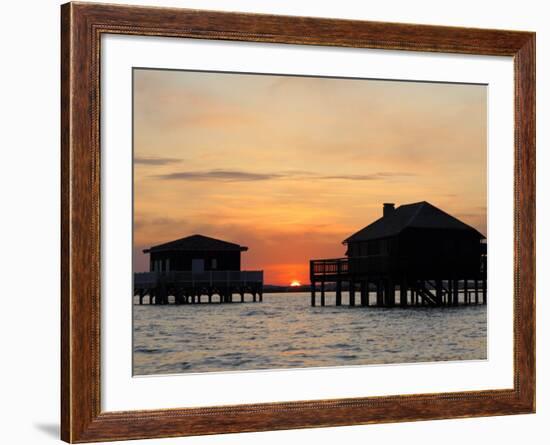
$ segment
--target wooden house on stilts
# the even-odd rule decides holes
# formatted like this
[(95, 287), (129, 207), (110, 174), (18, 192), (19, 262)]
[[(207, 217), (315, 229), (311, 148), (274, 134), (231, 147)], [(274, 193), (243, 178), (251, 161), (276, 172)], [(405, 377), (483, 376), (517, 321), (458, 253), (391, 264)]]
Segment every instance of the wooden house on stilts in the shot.
[[(245, 302), (245, 294), (250, 294), (252, 302), (263, 301), (263, 271), (241, 271), (241, 252), (248, 251), (247, 247), (201, 235), (193, 235), (155, 246), (142, 251), (150, 255), (150, 272), (134, 273), (134, 295), (139, 296), (139, 303), (143, 304), (144, 299), (147, 295), (149, 304), (168, 304), (172, 295), (174, 304), (203, 303), (229, 303), (236, 301)], [(240, 296), (239, 300), (234, 300), (234, 294)]]
[(325, 293), (329, 285), (336, 290), (336, 305), (342, 305), (342, 287), (347, 287), (349, 294), (349, 305), (354, 306), (356, 293), (360, 293), (360, 304), (364, 306), (372, 305), (389, 307), (396, 306), (424, 305), (435, 306), (481, 303), (485, 304), (487, 299), (486, 240), (482, 234), (472, 227), (427, 202), (422, 202), (398, 206), (388, 203), (383, 205), (383, 216), (343, 241), (347, 247), (346, 258), (310, 260), (311, 304), (316, 305), (316, 293), (320, 291), (320, 305), (325, 306)]

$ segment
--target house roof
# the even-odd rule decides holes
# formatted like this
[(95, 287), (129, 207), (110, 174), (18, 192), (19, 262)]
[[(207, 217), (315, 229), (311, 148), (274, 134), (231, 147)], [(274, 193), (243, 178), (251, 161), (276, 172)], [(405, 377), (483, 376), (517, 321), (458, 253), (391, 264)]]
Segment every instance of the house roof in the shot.
[(205, 236), (198, 234), (197, 234), (154, 246), (142, 251), (146, 253), (164, 251), (217, 251), (245, 251), (249, 248), (233, 243)]
[(486, 238), (482, 234), (472, 227), (425, 201), (415, 203), (402, 205), (395, 209), (388, 215), (380, 218), (349, 237), (343, 241), (344, 244), (355, 241), (362, 241), (385, 238), (397, 235), (407, 228), (439, 229), (458, 230), (467, 230), (475, 232), (482, 239)]

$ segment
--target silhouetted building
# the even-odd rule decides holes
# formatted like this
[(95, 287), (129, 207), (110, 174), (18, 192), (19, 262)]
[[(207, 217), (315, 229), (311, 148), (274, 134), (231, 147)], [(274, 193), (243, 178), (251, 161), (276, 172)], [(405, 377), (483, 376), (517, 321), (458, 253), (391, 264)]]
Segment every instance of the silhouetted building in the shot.
[(423, 201), (394, 208), (394, 204), (384, 204), (383, 216), (343, 241), (348, 247), (346, 255), (350, 260), (350, 273), (360, 275), (364, 273), (379, 274), (390, 274), (397, 277), (427, 279), (471, 276), (480, 270), (483, 252), (486, 245), (479, 242), (486, 238), (475, 229), (427, 202)]
[(151, 247), (142, 251), (150, 254), (150, 271), (192, 271), (198, 273), (206, 271), (239, 271), (241, 268), (241, 252), (247, 251), (249, 248), (237, 244), (197, 234)]
[(252, 294), (252, 301), (263, 300), (263, 271), (241, 271), (241, 253), (249, 249), (237, 244), (197, 234), (154, 246), (142, 251), (150, 255), (150, 272), (134, 273), (134, 295), (138, 295), (140, 304), (142, 304), (145, 296), (149, 296), (149, 304), (168, 304), (172, 295), (174, 304), (201, 303), (201, 296), (207, 296), (207, 302), (232, 303), (234, 294), (240, 295), (240, 302), (244, 302), (246, 293)]
[[(325, 283), (336, 283), (337, 294), (341, 294), (341, 285), (345, 280), (353, 294), (357, 282), (362, 287), (362, 302), (368, 304), (368, 291), (373, 285), (376, 289), (377, 304), (392, 306), (395, 302), (395, 286), (399, 286), (401, 304), (406, 305), (411, 295), (411, 300), (418, 299), (427, 304), (438, 305), (447, 303), (458, 304), (458, 289), (463, 293), (463, 302), (468, 301), (471, 284), (476, 301), (480, 291), (485, 302), (486, 276), (486, 248), (485, 237), (475, 229), (427, 202), (423, 201), (395, 208), (391, 203), (384, 204), (382, 217), (342, 241), (347, 247), (346, 258), (322, 260), (312, 260), (310, 264), (310, 277), (313, 289), (315, 283), (320, 283), (323, 294)], [(337, 304), (341, 304), (341, 295), (337, 295)], [(312, 301), (314, 305), (315, 290), (312, 291)], [(482, 287), (478, 290), (478, 280), (481, 280)]]

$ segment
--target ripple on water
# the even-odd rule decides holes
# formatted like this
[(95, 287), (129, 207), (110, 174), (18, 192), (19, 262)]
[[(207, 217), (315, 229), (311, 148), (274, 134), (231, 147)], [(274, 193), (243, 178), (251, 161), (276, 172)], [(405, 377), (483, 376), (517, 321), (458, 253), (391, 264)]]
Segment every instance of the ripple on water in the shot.
[[(429, 308), (389, 309), (385, 308), (311, 307), (308, 294), (264, 294), (264, 303), (188, 306), (134, 306), (134, 375), (174, 373), (322, 366), (331, 366), (440, 361), (451, 360), (477, 360), (486, 358), (486, 306), (435, 309)], [(329, 293), (327, 299), (332, 305), (334, 296)]]

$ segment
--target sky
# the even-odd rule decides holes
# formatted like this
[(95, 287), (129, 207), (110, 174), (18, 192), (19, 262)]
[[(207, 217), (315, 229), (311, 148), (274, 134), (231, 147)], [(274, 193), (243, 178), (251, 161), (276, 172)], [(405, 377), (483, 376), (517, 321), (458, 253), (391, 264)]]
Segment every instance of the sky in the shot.
[(343, 257), (345, 253), (344, 239), (380, 217), (384, 201), (400, 204), (427, 201), (486, 234), (486, 100), (486, 86), (385, 80), (346, 79), (134, 69), (134, 268), (136, 272), (148, 270), (148, 257), (141, 249), (194, 234), (201, 234), (247, 246), (250, 250), (242, 253), (242, 270), (264, 270), (264, 283), (286, 285), (294, 281), (308, 283), (310, 259)]

